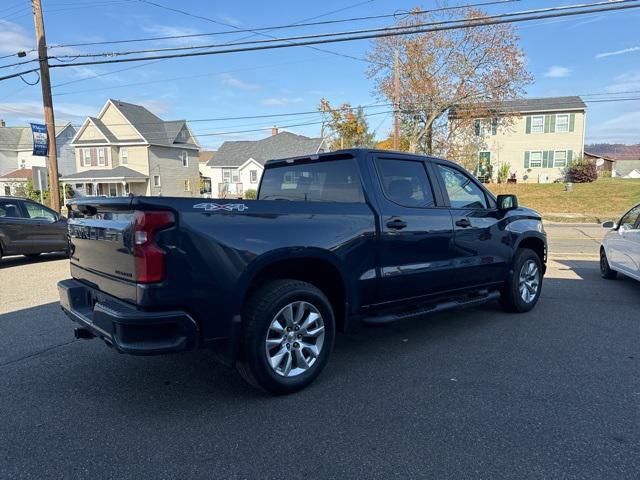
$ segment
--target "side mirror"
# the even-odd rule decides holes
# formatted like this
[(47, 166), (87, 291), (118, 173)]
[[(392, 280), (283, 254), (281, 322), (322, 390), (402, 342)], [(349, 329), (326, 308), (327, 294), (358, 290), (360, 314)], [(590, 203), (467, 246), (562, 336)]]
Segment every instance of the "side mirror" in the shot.
[(607, 221), (602, 224), (602, 227), (606, 229), (615, 229), (616, 227), (616, 223), (612, 221)]
[(499, 210), (505, 211), (514, 209), (518, 208), (518, 200), (516, 195), (510, 194), (506, 194), (504, 195), (498, 195), (497, 200), (497, 206)]

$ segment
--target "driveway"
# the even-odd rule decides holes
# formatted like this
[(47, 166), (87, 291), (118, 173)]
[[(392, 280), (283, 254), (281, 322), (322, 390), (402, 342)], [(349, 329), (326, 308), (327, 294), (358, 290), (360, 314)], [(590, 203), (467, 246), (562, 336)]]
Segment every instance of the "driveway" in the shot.
[(0, 271), (0, 478), (452, 478), (637, 478), (640, 466), (640, 283), (625, 279), (610, 282), (600, 278), (589, 240), (559, 240), (551, 246), (552, 258), (539, 305), (530, 314), (514, 315), (501, 312), (496, 305), (422, 318), (339, 336), (328, 368), (308, 390), (286, 397), (271, 397), (252, 390), (231, 370), (217, 365), (209, 351), (162, 357), (133, 357), (116, 354), (99, 341), (73, 340), (73, 324), (62, 314), (56, 301), (55, 282), (69, 275), (67, 260), (51, 257), (35, 262), (14, 258), (4, 259)]

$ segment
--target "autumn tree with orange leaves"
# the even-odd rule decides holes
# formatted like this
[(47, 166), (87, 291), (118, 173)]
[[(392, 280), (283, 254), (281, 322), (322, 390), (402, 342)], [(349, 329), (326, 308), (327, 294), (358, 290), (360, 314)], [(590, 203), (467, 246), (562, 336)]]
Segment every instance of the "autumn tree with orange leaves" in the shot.
[[(394, 103), (394, 61), (397, 50), (399, 58), (399, 82), (400, 86), (399, 105), (402, 133), (410, 152), (442, 155), (460, 161), (460, 156), (468, 156), (473, 147), (468, 143), (476, 141), (473, 127), (474, 119), (491, 115), (483, 106), (487, 101), (492, 103), (515, 98), (524, 94), (524, 87), (532, 81), (532, 76), (526, 71), (524, 55), (518, 44), (519, 38), (514, 27), (508, 24), (500, 24), (379, 38), (375, 40), (367, 57), (371, 65), (367, 74), (375, 81), (376, 94), (390, 103)], [(483, 11), (469, 7), (463, 7), (450, 10), (409, 15), (397, 24), (409, 27), (420, 24), (464, 18), (466, 22), (477, 22), (486, 16)], [(457, 119), (449, 126), (448, 113), (456, 106), (466, 107), (457, 109)], [(467, 141), (460, 141), (467, 134)]]
[(374, 138), (374, 134), (370, 132), (367, 120), (362, 107), (353, 108), (350, 103), (344, 103), (337, 108), (333, 108), (328, 100), (322, 97), (318, 109), (323, 115), (322, 138), (329, 138), (331, 151), (345, 148), (364, 147), (372, 147), (375, 143)]

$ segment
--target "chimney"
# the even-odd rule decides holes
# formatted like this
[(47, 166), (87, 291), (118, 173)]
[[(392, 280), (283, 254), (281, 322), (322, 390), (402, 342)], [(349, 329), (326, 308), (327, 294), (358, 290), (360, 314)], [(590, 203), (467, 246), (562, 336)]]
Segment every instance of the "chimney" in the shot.
[(271, 128), (271, 132), (272, 136), (274, 136), (278, 134), (279, 133), (278, 128), (279, 127), (274, 126)]
[(5, 127), (6, 125), (5, 121), (3, 120), (5, 119), (0, 118), (0, 127)]

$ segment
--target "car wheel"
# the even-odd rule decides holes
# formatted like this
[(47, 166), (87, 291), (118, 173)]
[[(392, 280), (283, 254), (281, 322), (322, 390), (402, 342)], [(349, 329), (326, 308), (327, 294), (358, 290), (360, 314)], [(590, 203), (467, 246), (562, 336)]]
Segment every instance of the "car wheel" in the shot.
[(333, 347), (335, 332), (335, 322), (332, 307), (324, 293), (312, 284), (295, 280), (278, 280), (269, 283), (257, 291), (248, 302), (244, 310), (243, 319), (243, 331), (241, 358), (237, 361), (237, 368), (244, 379), (254, 386), (274, 394), (287, 394), (306, 388), (324, 369)]
[(40, 253), (34, 253), (30, 254), (26, 254), (24, 255), (25, 257), (30, 259), (34, 259), (40, 256)]
[(533, 250), (524, 248), (517, 250), (513, 264), (513, 268), (506, 283), (501, 292), (501, 304), (507, 311), (519, 313), (523, 313), (532, 310), (537, 303), (541, 294), (543, 274), (542, 266), (540, 258)]
[(602, 277), (606, 279), (613, 279), (617, 278), (617, 272), (611, 269), (604, 248), (601, 248), (600, 253), (600, 272)]

